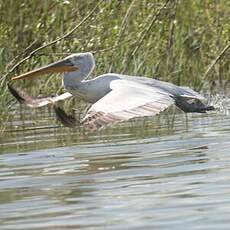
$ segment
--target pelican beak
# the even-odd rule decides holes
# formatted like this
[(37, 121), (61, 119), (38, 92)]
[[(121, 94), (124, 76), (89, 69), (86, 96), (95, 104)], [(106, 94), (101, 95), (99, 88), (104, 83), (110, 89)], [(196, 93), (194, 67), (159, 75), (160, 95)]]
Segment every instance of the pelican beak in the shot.
[(18, 80), (23, 79), (30, 78), (45, 74), (50, 73), (55, 73), (72, 72), (78, 70), (79, 68), (73, 65), (71, 61), (69, 59), (66, 59), (59, 61), (40, 68), (36, 69), (20, 75), (18, 76), (13, 77), (12, 80)]

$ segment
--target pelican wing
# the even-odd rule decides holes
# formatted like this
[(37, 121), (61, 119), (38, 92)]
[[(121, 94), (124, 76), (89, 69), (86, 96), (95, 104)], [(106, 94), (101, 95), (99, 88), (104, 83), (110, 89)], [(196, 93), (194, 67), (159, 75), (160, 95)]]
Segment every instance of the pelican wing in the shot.
[(139, 117), (152, 116), (157, 114), (169, 107), (174, 101), (170, 94), (166, 93), (164, 90), (160, 89), (140, 83), (138, 83), (126, 80), (115, 80), (110, 83), (111, 90), (109, 93), (92, 105), (82, 122), (89, 128), (92, 130), (95, 130), (103, 127), (109, 124), (115, 123), (121, 121), (127, 120), (132, 118)]
[(202, 101), (206, 99), (202, 96), (202, 95), (188, 87), (181, 87), (180, 85), (180, 89), (182, 89), (181, 93), (180, 91), (180, 96), (184, 98), (201, 100)]
[(59, 101), (64, 100), (71, 97), (73, 95), (68, 92), (62, 94), (57, 96), (49, 97), (33, 97), (29, 95), (24, 91), (17, 89), (11, 85), (9, 84), (8, 83), (8, 88), (11, 93), (20, 103), (25, 104), (30, 107), (33, 108), (41, 107), (49, 104), (53, 104)]

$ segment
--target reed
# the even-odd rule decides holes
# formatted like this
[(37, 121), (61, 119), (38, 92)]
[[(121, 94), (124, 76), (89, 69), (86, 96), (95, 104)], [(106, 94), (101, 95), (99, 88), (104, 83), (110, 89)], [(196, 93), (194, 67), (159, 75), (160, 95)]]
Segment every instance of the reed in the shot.
[[(75, 52), (91, 51), (95, 53), (97, 65), (94, 75), (98, 75), (107, 72), (115, 72), (133, 75), (142, 75), (150, 78), (154, 77), (181, 85), (186, 85), (199, 90), (204, 84), (207, 88), (214, 81), (229, 80), (230, 72), (230, 50), (223, 51), (229, 43), (230, 25), (229, 21), (230, 13), (230, 2), (226, 0), (217, 1), (207, 0), (145, 0), (141, 1), (135, 0), (128, 0), (124, 1), (110, 0), (97, 1), (91, 0), (84, 1), (78, 0), (50, 0), (19, 1), (9, 0), (0, 2), (0, 70), (1, 74), (0, 91), (0, 121), (2, 125), (8, 114), (8, 110), (14, 101), (6, 88), (6, 84), (12, 76), (42, 65)], [(52, 75), (33, 81), (26, 81), (16, 82), (18, 86), (27, 88), (28, 92), (35, 95), (39, 93), (56, 93), (61, 86), (60, 76)], [(76, 27), (82, 20), (83, 23)]]

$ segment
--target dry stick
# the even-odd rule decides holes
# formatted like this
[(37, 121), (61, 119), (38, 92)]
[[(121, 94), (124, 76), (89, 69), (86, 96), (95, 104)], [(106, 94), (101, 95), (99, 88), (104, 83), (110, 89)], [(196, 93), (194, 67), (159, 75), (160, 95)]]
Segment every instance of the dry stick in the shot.
[(130, 5), (125, 15), (121, 25), (121, 29), (119, 35), (118, 41), (120, 40), (123, 33), (126, 28), (128, 21), (129, 17), (130, 17), (132, 12), (131, 10), (135, 5), (136, 0), (133, 0)]
[(165, 8), (170, 1), (171, 0), (167, 0), (165, 3), (158, 11), (154, 16), (152, 19), (152, 20), (147, 29), (143, 32), (141, 37), (140, 38), (138, 42), (138, 44), (135, 48), (131, 55), (133, 57), (141, 46), (144, 40), (148, 34), (154, 24), (164, 8)]
[(198, 87), (198, 90), (202, 90), (201, 89), (205, 82), (204, 82), (206, 79), (209, 73), (220, 59), (221, 59), (230, 47), (230, 41), (228, 41), (228, 43), (220, 53), (213, 61), (209, 66), (207, 70), (205, 72), (203, 76), (202, 78), (201, 76), (201, 81)]
[[(120, 47), (120, 45), (126, 43), (126, 42), (130, 42), (133, 38), (130, 38), (126, 40), (119, 42), (121, 43), (110, 47), (108, 47), (101, 49), (93, 50), (89, 52), (92, 52), (94, 54), (100, 52), (104, 52), (114, 50)], [(53, 53), (49, 53), (45, 52), (47, 53), (40, 52), (42, 53), (37, 53), (36, 56), (63, 56), (74, 54), (76, 52), (65, 52)], [(137, 42), (133, 42), (133, 43), (130, 44), (133, 45)]]
[[(174, 9), (170, 17), (170, 21), (169, 32), (168, 40), (167, 42), (166, 49), (165, 53), (167, 53), (167, 63), (173, 62), (171, 63), (173, 63), (171, 68), (170, 69), (171, 74), (176, 71), (175, 68), (175, 66), (176, 68), (174, 55), (175, 51), (174, 45), (175, 41), (175, 35), (176, 25), (175, 21), (177, 13), (178, 5), (178, 0), (174, 0)], [(161, 60), (157, 63), (156, 70), (160, 69), (159, 68), (160, 64), (162, 60)], [(178, 78), (179, 83), (180, 82), (180, 78)], [(155, 73), (156, 75), (156, 72)]]
[(230, 47), (230, 40), (228, 43), (217, 57), (213, 61), (208, 68), (204, 74), (202, 80), (205, 80), (207, 76), (212, 69), (215, 65), (224, 55)]
[[(122, 19), (121, 28), (120, 30), (117, 38), (113, 47), (114, 47), (118, 46), (121, 40), (122, 36), (123, 35), (125, 30), (126, 30), (128, 23), (128, 21), (132, 13), (132, 9), (135, 5), (136, 0), (133, 0), (129, 6), (123, 20)], [(113, 59), (111, 59), (110, 67), (109, 68), (109, 72), (111, 71), (113, 63)], [(115, 55), (114, 54), (114, 52), (112, 52), (111, 56)]]
[(16, 62), (17, 59), (19, 59), (19, 57), (24, 56), (25, 56), (25, 55), (29, 50), (30, 49), (37, 43), (37, 40), (35, 40), (30, 44), (19, 54), (15, 57), (14, 56), (13, 60), (11, 60), (9, 64), (7, 64), (6, 68), (7, 70), (10, 66), (11, 65), (15, 62)]
[(150, 24), (149, 25), (145, 31), (144, 29), (140, 37), (140, 38), (137, 42), (138, 44), (137, 45), (131, 54), (130, 57), (127, 62), (125, 68), (121, 71), (124, 72), (125, 72), (131, 60), (137, 52), (143, 43), (144, 40), (148, 34), (154, 24), (158, 18), (162, 11), (168, 4), (170, 1), (171, 0), (167, 0), (165, 3), (157, 12), (153, 17)]
[(4, 78), (6, 78), (10, 74), (23, 63), (27, 60), (34, 56), (37, 52), (41, 50), (58, 42), (64, 39), (65, 39), (71, 35), (86, 21), (92, 16), (97, 9), (99, 5), (104, 1), (102, 0), (90, 11), (90, 12), (82, 21), (71, 30), (67, 33), (63, 35), (63, 36), (52, 41), (34, 50), (26, 57), (14, 65), (7, 74), (3, 76), (0, 80), (0, 81)]
[[(120, 47), (122, 43), (123, 44), (127, 42), (129, 42), (134, 38), (130, 38), (126, 40), (124, 40), (118, 44), (110, 47), (105, 48), (92, 51), (91, 50), (92, 53), (103, 52), (114, 50)], [(132, 43), (135, 44), (135, 42)]]
[(174, 41), (175, 25), (175, 20), (177, 12), (178, 2), (179, 1), (175, 0), (175, 2), (174, 9), (175, 7), (173, 14), (171, 18), (170, 29), (168, 41), (167, 45), (167, 49), (170, 50), (174, 44), (173, 45)]

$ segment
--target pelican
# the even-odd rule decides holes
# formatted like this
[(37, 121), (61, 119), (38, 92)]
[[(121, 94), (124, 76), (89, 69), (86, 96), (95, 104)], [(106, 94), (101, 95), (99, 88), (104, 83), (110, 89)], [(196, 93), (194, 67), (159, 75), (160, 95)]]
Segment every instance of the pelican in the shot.
[[(114, 73), (109, 73), (101, 75), (93, 79), (88, 79), (95, 66), (95, 59), (91, 52), (73, 54), (67, 57), (62, 60), (28, 72), (12, 78), (12, 80), (28, 79), (49, 73), (63, 73), (62, 83), (67, 92), (58, 96), (42, 98), (35, 98), (31, 97), (24, 92), (16, 90), (13, 86), (9, 85), (9, 89), (14, 96), (21, 102), (30, 107), (41, 107), (50, 104), (54, 104), (59, 101), (67, 99), (73, 96), (79, 98), (88, 103), (92, 104), (86, 113), (84, 117), (80, 122), (91, 130), (97, 130), (107, 125), (139, 117), (153, 116), (160, 113), (173, 104), (174, 104), (186, 113), (191, 112), (205, 113), (206, 111), (215, 110), (213, 106), (207, 105), (203, 102), (204, 98), (198, 93), (187, 87), (182, 87), (166, 82), (145, 77), (131, 76)], [(66, 115), (63, 110), (55, 106), (55, 110), (60, 120), (67, 126), (72, 126), (74, 119)]]

